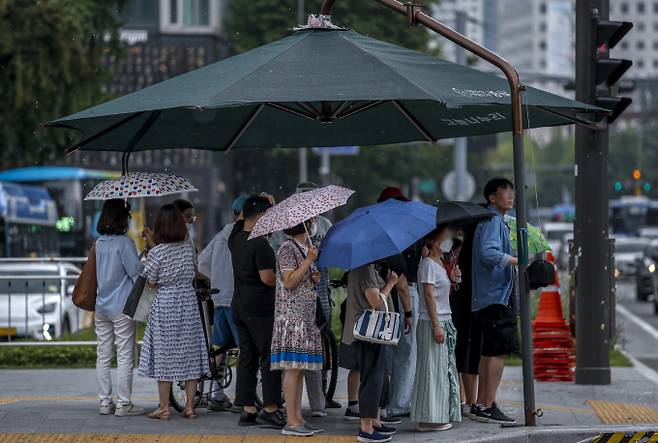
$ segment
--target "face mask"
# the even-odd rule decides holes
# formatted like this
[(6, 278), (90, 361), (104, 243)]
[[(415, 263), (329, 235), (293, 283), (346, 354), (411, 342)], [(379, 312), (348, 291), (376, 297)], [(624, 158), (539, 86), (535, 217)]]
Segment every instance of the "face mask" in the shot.
[(195, 231), (194, 224), (192, 223), (187, 223), (186, 226), (188, 236), (193, 242), (195, 239)]
[(442, 252), (447, 253), (451, 251), (453, 245), (453, 241), (452, 238), (448, 238), (440, 243), (440, 248)]

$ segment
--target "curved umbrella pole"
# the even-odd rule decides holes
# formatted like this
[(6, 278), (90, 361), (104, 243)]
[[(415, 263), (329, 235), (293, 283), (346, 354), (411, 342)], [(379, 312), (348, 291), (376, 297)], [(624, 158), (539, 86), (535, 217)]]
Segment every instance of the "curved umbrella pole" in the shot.
[[(412, 1), (404, 4), (396, 0), (374, 0), (379, 3), (407, 17), (409, 24), (420, 24), (450, 40), (497, 67), (503, 72), (509, 83), (512, 103), (514, 170), (516, 189), (516, 203), (518, 250), (518, 279), (520, 294), (523, 375), (525, 426), (536, 426), (536, 415), (533, 373), (531, 324), (531, 311), (526, 271), (528, 260), (527, 219), (525, 200), (525, 175), (521, 93), (525, 88), (521, 84), (518, 74), (512, 65), (500, 56), (444, 25), (429, 15), (423, 12), (421, 6)], [(332, 8), (336, 0), (324, 0), (320, 13), (326, 20), (330, 19)]]

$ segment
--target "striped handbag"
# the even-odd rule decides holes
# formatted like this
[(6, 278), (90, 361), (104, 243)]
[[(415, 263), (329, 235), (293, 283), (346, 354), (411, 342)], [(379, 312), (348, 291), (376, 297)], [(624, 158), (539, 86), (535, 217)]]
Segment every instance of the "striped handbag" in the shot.
[(400, 326), (400, 317), (399, 313), (393, 311), (389, 311), (386, 296), (380, 293), (384, 303), (385, 311), (380, 311), (372, 309), (366, 310), (358, 319), (354, 327), (353, 334), (355, 339), (363, 341), (385, 345), (397, 345), (401, 335)]

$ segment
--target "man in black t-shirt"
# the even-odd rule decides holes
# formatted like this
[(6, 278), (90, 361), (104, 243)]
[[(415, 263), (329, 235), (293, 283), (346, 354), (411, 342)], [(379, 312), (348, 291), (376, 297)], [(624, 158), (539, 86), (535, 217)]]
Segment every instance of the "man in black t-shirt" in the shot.
[[(247, 426), (261, 424), (283, 428), (286, 422), (279, 408), (281, 401), (281, 374), (277, 371), (270, 371), (270, 350), (272, 335), (274, 314), (276, 278), (275, 274), (276, 264), (275, 254), (264, 236), (248, 240), (251, 231), (264, 212), (271, 207), (274, 202), (270, 195), (251, 196), (245, 201), (243, 209), (244, 220), (236, 223), (228, 241), (233, 267), (235, 281), (233, 298), (231, 306), (238, 330), (240, 354), (237, 369), (236, 394), (236, 404), (245, 408), (240, 418), (239, 426)], [(264, 409), (258, 414), (255, 403), (259, 367), (261, 372)]]

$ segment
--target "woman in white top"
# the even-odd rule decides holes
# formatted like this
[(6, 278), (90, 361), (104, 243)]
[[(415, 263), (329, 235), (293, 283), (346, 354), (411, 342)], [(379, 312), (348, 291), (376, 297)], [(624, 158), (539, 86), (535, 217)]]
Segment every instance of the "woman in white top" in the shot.
[(442, 263), (442, 253), (450, 250), (452, 242), (452, 234), (446, 225), (441, 225), (427, 236), (426, 243), (431, 255), (422, 259), (418, 272), (418, 282), (421, 292), (417, 330), (417, 366), (411, 402), (411, 420), (415, 423), (417, 431), (442, 431), (452, 428), (451, 421), (457, 422), (461, 420), (459, 384), (455, 358), (456, 330), (452, 323), (449, 299), (451, 282), (456, 281), (461, 273), (457, 265), (449, 277)]

